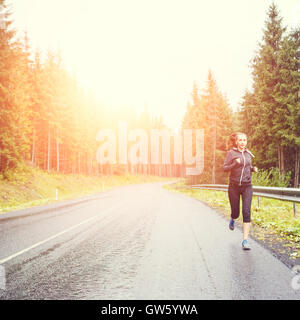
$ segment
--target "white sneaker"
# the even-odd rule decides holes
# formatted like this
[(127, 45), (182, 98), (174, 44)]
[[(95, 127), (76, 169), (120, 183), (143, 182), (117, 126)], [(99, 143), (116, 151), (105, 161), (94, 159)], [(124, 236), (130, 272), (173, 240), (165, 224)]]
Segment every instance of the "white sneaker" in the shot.
[(242, 245), (243, 250), (250, 250), (251, 249), (249, 244), (248, 240), (243, 240)]

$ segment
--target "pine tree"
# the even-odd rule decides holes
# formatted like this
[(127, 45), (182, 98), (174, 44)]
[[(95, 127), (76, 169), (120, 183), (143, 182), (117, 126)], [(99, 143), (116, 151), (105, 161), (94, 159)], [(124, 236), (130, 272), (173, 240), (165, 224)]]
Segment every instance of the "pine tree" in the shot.
[(263, 36), (263, 40), (258, 53), (254, 59), (252, 64), (253, 72), (253, 86), (255, 99), (251, 99), (256, 103), (251, 106), (253, 118), (250, 124), (255, 130), (252, 131), (251, 142), (256, 146), (260, 146), (263, 138), (264, 144), (264, 150), (258, 149), (258, 156), (261, 160), (261, 164), (269, 166), (276, 164), (276, 155), (273, 151), (277, 148), (278, 165), (281, 172), (284, 172), (284, 151), (281, 137), (273, 123), (281, 118), (284, 111), (283, 107), (276, 101), (275, 96), (279, 88), (280, 84), (279, 68), (277, 59), (281, 46), (283, 33), (285, 32), (285, 27), (282, 26), (282, 19), (274, 2), (269, 8)]
[(206, 135), (205, 139), (206, 151), (206, 155), (205, 159), (207, 164), (207, 167), (211, 173), (211, 183), (215, 184), (216, 157), (217, 130), (217, 115), (216, 111), (218, 100), (219, 93), (216, 84), (211, 72), (210, 70), (208, 74), (207, 87), (202, 97), (203, 102), (204, 100), (205, 119)]
[(0, 39), (0, 169), (2, 173), (8, 168), (15, 159), (12, 153), (14, 146), (14, 142), (12, 138), (9, 134), (9, 130), (13, 130), (13, 118), (10, 112), (10, 94), (9, 90), (10, 84), (10, 73), (14, 58), (13, 52), (11, 46), (13, 43), (14, 31), (10, 28), (11, 22), (8, 15), (6, 5), (4, 1), (0, 0)]
[[(205, 183), (209, 183), (224, 182), (225, 177), (222, 170), (220, 169), (224, 160), (224, 155), (226, 151), (226, 142), (227, 138), (233, 129), (233, 113), (224, 97), (218, 88), (211, 71), (209, 71), (206, 87), (200, 95), (196, 84), (193, 85), (192, 98), (192, 104), (188, 104), (186, 113), (182, 125), (182, 129), (204, 129), (204, 172), (201, 177), (201, 181)], [(193, 154), (195, 154), (196, 147), (193, 138)]]
[(30, 144), (28, 138), (31, 128), (29, 119), (31, 98), (30, 93), (30, 85), (29, 76), (30, 72), (28, 48), (19, 41), (15, 40), (15, 32), (12, 28), (12, 22), (10, 19), (10, 12), (8, 11), (4, 1), (0, 0), (0, 17), (2, 18), (0, 32), (0, 170), (6, 177), (6, 170), (15, 167), (27, 158)]
[(43, 82), (42, 73), (42, 65), (39, 51), (35, 51), (34, 60), (32, 68), (32, 90), (31, 95), (32, 99), (31, 110), (31, 121), (33, 129), (32, 132), (31, 158), (32, 165), (43, 167), (42, 163), (44, 158), (42, 153), (45, 142), (41, 133), (43, 132), (44, 125), (42, 116), (43, 112), (43, 98), (41, 93), (42, 89)]
[[(299, 143), (300, 129), (299, 105), (299, 29), (295, 30), (285, 37), (286, 28), (282, 26), (282, 20), (276, 7), (273, 3), (269, 8), (262, 42), (259, 50), (252, 63), (253, 73), (253, 92), (246, 92), (241, 113), (243, 119), (242, 125), (249, 137), (249, 143), (251, 147), (256, 154), (256, 159), (260, 164), (260, 168), (267, 168), (278, 165), (280, 172), (293, 171), (294, 186), (299, 186), (299, 170), (300, 164)], [(288, 158), (285, 154), (289, 154)]]
[(299, 182), (300, 160), (300, 98), (299, 94), (300, 90), (300, 29), (298, 28), (285, 37), (278, 55), (279, 76), (280, 82), (279, 88), (276, 91), (275, 99), (284, 111), (280, 116), (274, 119), (274, 127), (289, 152), (294, 155), (294, 166), (292, 166), (292, 170), (294, 173), (294, 186), (298, 188)]

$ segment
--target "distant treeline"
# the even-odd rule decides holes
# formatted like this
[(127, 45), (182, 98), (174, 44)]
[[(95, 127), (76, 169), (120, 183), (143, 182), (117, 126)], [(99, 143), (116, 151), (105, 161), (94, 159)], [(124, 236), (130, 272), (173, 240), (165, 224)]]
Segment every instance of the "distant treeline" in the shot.
[(182, 175), (184, 172), (183, 168), (161, 166), (143, 167), (139, 165), (99, 165), (96, 160), (96, 153), (99, 142), (96, 141), (97, 132), (102, 128), (108, 128), (115, 129), (121, 120), (126, 121), (129, 128), (164, 128), (162, 117), (151, 117), (146, 106), (141, 114), (137, 114), (134, 109), (121, 109), (117, 112), (111, 112), (108, 107), (101, 106), (91, 94), (79, 86), (76, 76), (67, 71), (59, 54), (50, 51), (44, 56), (38, 51), (33, 52), (29, 45), (29, 40), (26, 33), (22, 39), (17, 39), (10, 16), (11, 14), (5, 5), (4, 1), (0, 0), (0, 17), (2, 17), (0, 32), (0, 172), (5, 178), (8, 170), (12, 170), (21, 164), (26, 163), (49, 171), (53, 170), (65, 173), (100, 174), (107, 174), (127, 172), (166, 175)]
[[(102, 174), (121, 174), (125, 172), (171, 176), (185, 176), (185, 165), (166, 164), (156, 165), (130, 165), (101, 165), (97, 162), (96, 155), (99, 144), (96, 139), (97, 133), (101, 128), (117, 129), (118, 121), (127, 121), (128, 129), (141, 128), (146, 130), (166, 128), (161, 117), (151, 117), (146, 107), (140, 115), (130, 108), (115, 113), (98, 103), (91, 93), (87, 92), (80, 87), (75, 75), (68, 72), (59, 54), (50, 52), (45, 55), (31, 49), (26, 33), (22, 39), (17, 39), (10, 13), (6, 8), (4, 0), (0, 0), (0, 15), (3, 19), (0, 23), (0, 174), (5, 177), (7, 172), (25, 162), (46, 170), (67, 173)], [(300, 28), (288, 32), (284, 28), (276, 6), (272, 4), (268, 11), (263, 38), (252, 62), (253, 88), (245, 93), (240, 111), (233, 112), (217, 85), (210, 70), (205, 88), (201, 92), (195, 81), (182, 124), (182, 129), (204, 129), (204, 173), (199, 177), (194, 177), (193, 182), (218, 183), (226, 183), (227, 177), (222, 168), (226, 152), (226, 140), (233, 131), (243, 131), (248, 135), (249, 147), (255, 155), (255, 163), (260, 169), (279, 168), (282, 175), (288, 172), (292, 173), (291, 185), (299, 186), (300, 150)]]

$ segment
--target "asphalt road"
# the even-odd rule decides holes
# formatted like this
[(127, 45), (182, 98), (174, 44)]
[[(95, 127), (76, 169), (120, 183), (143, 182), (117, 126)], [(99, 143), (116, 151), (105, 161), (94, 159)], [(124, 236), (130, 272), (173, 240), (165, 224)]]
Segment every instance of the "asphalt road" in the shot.
[(125, 299), (239, 299), (300, 299), (300, 291), (292, 288), (291, 282), (294, 275), (290, 269), (259, 244), (251, 240), (251, 251), (242, 251), (241, 246), (242, 235), (240, 230), (229, 231), (227, 220), (199, 201), (182, 194), (174, 193), (162, 188), (163, 183), (149, 183), (137, 185), (125, 186), (100, 194), (98, 198), (71, 206), (30, 215), (24, 215), (17, 218), (0, 220), (0, 299)]

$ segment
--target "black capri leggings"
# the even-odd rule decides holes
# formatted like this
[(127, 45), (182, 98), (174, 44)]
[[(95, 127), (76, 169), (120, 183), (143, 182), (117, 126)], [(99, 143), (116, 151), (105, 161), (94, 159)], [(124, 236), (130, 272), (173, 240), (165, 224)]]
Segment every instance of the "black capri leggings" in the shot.
[(237, 185), (229, 184), (228, 190), (228, 194), (231, 208), (231, 217), (232, 219), (236, 219), (239, 217), (240, 213), (240, 196), (242, 196), (242, 208), (243, 222), (247, 223), (251, 222), (251, 206), (253, 191), (252, 184), (244, 185), (240, 185), (242, 186)]

